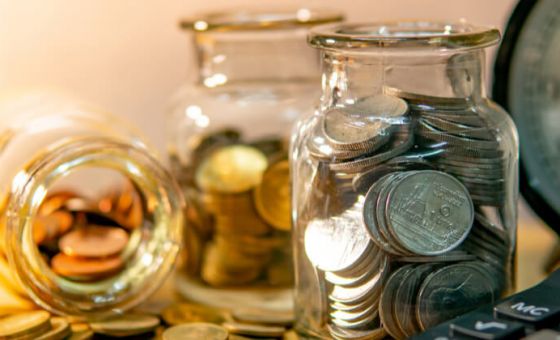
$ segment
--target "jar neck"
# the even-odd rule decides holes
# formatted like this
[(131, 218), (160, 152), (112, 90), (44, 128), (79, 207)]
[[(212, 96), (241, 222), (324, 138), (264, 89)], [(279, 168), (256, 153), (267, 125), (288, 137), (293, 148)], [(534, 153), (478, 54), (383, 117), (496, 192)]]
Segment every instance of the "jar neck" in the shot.
[[(39, 154), (13, 178), (6, 211), (5, 250), (11, 267), (30, 297), (41, 307), (58, 314), (88, 317), (108, 316), (115, 312), (130, 309), (142, 301), (159, 286), (170, 271), (180, 247), (183, 220), (182, 209), (184, 205), (180, 190), (169, 174), (143, 147), (109, 138), (84, 137), (61, 143)], [(93, 167), (109, 169), (120, 173), (134, 184), (143, 198), (144, 221), (137, 231), (137, 244), (127, 260), (125, 269), (114, 277), (93, 283), (74, 281), (56, 274), (43, 259), (33, 240), (33, 222), (50, 188), (60, 179), (73, 172)], [(97, 178), (89, 178), (95, 183)]]
[(475, 102), (485, 97), (486, 93), (484, 80), (485, 68), (485, 52), (481, 49), (453, 53), (417, 52), (370, 52), (350, 54), (339, 51), (322, 51), (323, 72), (322, 77), (322, 87), (323, 91), (322, 106), (327, 107), (350, 102), (351, 103), (360, 98), (383, 92), (384, 87), (396, 88), (406, 92), (439, 97), (455, 97), (468, 98)]
[(233, 82), (286, 81), (317, 79), (319, 75), (319, 60), (317, 51), (307, 46), (306, 41), (307, 30), (303, 28), (295, 29), (250, 31), (233, 31), (221, 32), (217, 31), (201, 32), (196, 32), (194, 36), (199, 72), (199, 82), (209, 87), (214, 87)]

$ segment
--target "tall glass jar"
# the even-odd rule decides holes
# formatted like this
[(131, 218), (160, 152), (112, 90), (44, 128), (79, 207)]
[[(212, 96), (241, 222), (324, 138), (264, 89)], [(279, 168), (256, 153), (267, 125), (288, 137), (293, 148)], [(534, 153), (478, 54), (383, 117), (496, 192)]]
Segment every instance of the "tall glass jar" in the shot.
[(500, 297), (513, 288), (518, 185), (517, 181), (518, 143), (515, 126), (505, 112), (487, 97), (485, 87), (485, 48), (500, 41), (497, 29), (472, 26), (466, 23), (390, 22), (386, 23), (328, 25), (315, 28), (310, 32), (309, 43), (322, 52), (323, 78), (321, 102), (314, 113), (300, 121), (292, 141), (291, 157), (296, 275), (296, 330), (302, 334), (323, 338), (350, 339), (381, 338), (387, 335), (402, 339)]
[[(3, 309), (26, 307), (24, 297), (31, 298), (36, 304), (56, 314), (93, 318), (115, 315), (133, 307), (148, 297), (162, 282), (172, 268), (180, 247), (184, 203), (179, 187), (142, 141), (138, 133), (114, 117), (91, 109), (70, 99), (56, 95), (35, 93), (5, 100), (0, 106), (0, 162), (2, 166), (0, 173), (1, 214), (0, 233), (0, 277)], [(129, 183), (129, 193), (118, 200), (120, 215), (116, 216), (109, 200), (99, 205), (91, 204), (110, 190)]]
[(192, 31), (199, 70), (197, 81), (184, 86), (175, 97), (168, 118), (168, 149), (174, 174), (180, 181), (188, 202), (184, 252), (183, 275), (178, 276), (178, 289), (189, 299), (204, 304), (227, 308), (252, 307), (274, 310), (287, 310), (291, 308), (293, 279), (289, 185), (287, 146), (293, 124), (300, 114), (311, 106), (318, 94), (319, 72), (318, 52), (305, 44), (309, 26), (341, 20), (340, 13), (302, 9), (296, 11), (210, 13), (193, 22), (183, 22), (182, 27)]

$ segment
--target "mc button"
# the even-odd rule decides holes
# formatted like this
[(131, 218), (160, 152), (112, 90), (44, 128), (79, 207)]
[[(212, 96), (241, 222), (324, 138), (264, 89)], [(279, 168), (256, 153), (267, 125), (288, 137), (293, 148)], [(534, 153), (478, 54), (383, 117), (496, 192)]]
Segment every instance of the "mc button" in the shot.
[(506, 301), (498, 305), (494, 308), (495, 312), (498, 317), (502, 316), (532, 324), (536, 328), (541, 328), (557, 321), (560, 316), (560, 306), (556, 305), (548, 305), (542, 302), (542, 299), (529, 299), (519, 296), (507, 301)]

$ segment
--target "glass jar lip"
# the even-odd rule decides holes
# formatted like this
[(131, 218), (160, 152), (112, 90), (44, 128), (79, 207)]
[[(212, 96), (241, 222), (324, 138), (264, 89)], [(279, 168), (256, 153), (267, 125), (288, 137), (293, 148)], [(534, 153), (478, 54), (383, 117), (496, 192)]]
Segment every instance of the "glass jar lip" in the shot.
[(308, 36), (308, 42), (312, 47), (324, 49), (343, 50), (373, 49), (384, 48), (396, 49), (405, 48), (449, 50), (480, 48), (487, 47), (498, 43), (501, 37), (499, 30), (495, 27), (474, 25), (463, 20), (454, 22), (423, 20), (372, 22), (360, 23), (344, 23), (320, 25), (311, 29)]
[(299, 8), (295, 9), (264, 10), (256, 9), (244, 9), (210, 12), (205, 13), (194, 19), (187, 18), (180, 21), (179, 26), (183, 29), (197, 32), (218, 31), (245, 31), (264, 30), (287, 29), (325, 24), (337, 22), (344, 20), (344, 14), (338, 10), (324, 9)]

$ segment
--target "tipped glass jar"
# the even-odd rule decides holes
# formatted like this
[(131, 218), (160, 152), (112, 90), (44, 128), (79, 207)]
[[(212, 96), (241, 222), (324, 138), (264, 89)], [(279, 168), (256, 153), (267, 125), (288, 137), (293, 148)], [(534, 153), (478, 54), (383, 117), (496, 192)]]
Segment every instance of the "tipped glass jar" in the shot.
[(138, 134), (116, 118), (90, 109), (67, 98), (46, 94), (30, 94), (6, 100), (0, 106), (0, 159), (2, 166), (0, 173), (1, 212), (0, 235), (0, 291), (2, 298), (0, 313), (12, 313), (30, 307), (27, 297), (40, 306), (54, 313), (89, 318), (109, 317), (130, 309), (148, 297), (163, 281), (172, 268), (180, 247), (184, 203), (179, 187), (142, 141)]
[(192, 31), (199, 70), (197, 81), (184, 86), (175, 97), (168, 119), (168, 148), (174, 175), (178, 178), (187, 198), (187, 216), (183, 270), (178, 279), (178, 289), (189, 299), (205, 304), (228, 308), (244, 306), (275, 310), (291, 310), (293, 279), (288, 159), (287, 148), (293, 124), (303, 111), (311, 108), (317, 95), (320, 78), (318, 52), (305, 44), (309, 26), (341, 20), (339, 13), (302, 9), (295, 11), (211, 13), (193, 22), (183, 22), (181, 27)]
[(443, 321), (495, 300), (513, 288), (518, 186), (517, 180), (518, 152), (516, 128), (506, 113), (486, 96), (484, 83), (485, 47), (498, 43), (499, 33), (496, 29), (472, 26), (465, 23), (397, 22), (393, 23), (327, 25), (314, 28), (309, 37), (310, 44), (321, 51), (323, 64), (323, 96), (315, 113), (299, 122), (291, 148), (296, 276), (296, 328), (299, 333), (321, 338), (356, 339), (392, 337), (403, 339)]

